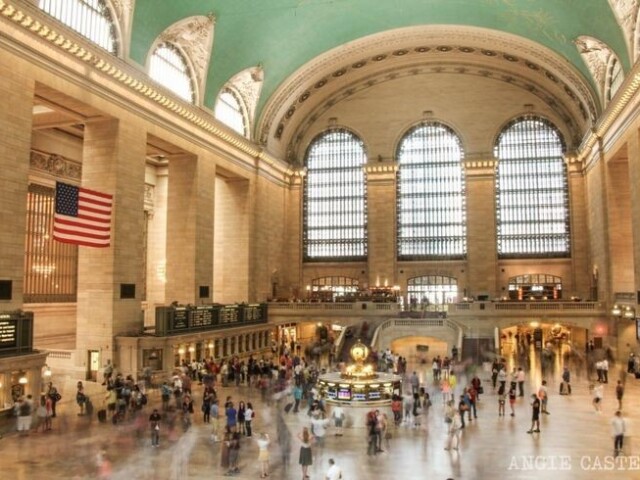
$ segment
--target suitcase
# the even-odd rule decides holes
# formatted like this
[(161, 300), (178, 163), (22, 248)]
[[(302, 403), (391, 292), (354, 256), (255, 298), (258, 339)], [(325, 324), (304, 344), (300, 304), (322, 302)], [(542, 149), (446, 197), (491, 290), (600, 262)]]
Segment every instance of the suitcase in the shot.
[(635, 373), (635, 377), (636, 379), (640, 379), (640, 371), (636, 371)]
[(97, 415), (98, 421), (101, 423), (106, 423), (107, 419), (107, 413), (106, 409), (100, 409), (99, 411), (98, 409)]

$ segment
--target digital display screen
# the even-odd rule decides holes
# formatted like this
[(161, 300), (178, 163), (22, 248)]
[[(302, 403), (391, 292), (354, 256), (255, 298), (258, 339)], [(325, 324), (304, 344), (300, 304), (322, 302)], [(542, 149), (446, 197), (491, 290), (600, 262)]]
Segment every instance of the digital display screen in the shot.
[(380, 399), (381, 395), (379, 391), (370, 391), (369, 394), (369, 399)]
[(354, 393), (353, 396), (353, 400), (358, 401), (366, 401), (366, 395), (363, 393)]
[(339, 400), (351, 400), (351, 391), (347, 389), (339, 389), (337, 395)]
[(331, 399), (335, 399), (337, 395), (337, 394), (336, 390), (329, 389), (331, 390), (327, 390), (327, 397)]

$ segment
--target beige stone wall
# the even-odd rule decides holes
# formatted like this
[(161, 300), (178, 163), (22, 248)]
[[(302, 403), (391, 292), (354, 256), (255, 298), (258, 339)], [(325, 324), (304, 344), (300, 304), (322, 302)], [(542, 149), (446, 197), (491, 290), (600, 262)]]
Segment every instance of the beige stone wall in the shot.
[(233, 178), (228, 180), (217, 176), (215, 183), (215, 212), (213, 273), (214, 277), (213, 300), (219, 303), (231, 303), (249, 300), (249, 237), (250, 227), (249, 223), (250, 213), (250, 183), (246, 180)]
[(613, 160), (606, 163), (608, 204), (607, 216), (610, 220), (608, 224), (609, 255), (611, 270), (611, 288), (613, 292), (634, 292), (634, 286), (633, 235), (632, 237), (630, 191), (628, 163), (624, 160)]
[(16, 63), (11, 56), (0, 55), (0, 95), (3, 99), (3, 106), (0, 110), (0, 169), (0, 217), (2, 224), (0, 231), (0, 280), (11, 281), (11, 300), (0, 300), (0, 310), (12, 310), (22, 307), (24, 268), (24, 249), (26, 210), (33, 101), (34, 81), (24, 65)]

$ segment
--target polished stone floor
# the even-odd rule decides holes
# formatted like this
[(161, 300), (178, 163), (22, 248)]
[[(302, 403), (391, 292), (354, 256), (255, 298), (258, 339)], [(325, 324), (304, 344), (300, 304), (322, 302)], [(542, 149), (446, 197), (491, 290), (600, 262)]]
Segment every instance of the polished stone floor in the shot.
[[(322, 451), (315, 446), (313, 464), (309, 471), (310, 479), (325, 479), (329, 458), (334, 458), (343, 470), (343, 479), (442, 479), (471, 480), (494, 479), (538, 479), (548, 475), (557, 480), (640, 478), (640, 446), (635, 427), (640, 420), (640, 380), (621, 374), (626, 378), (625, 415), (628, 421), (629, 435), (625, 440), (624, 456), (613, 463), (613, 445), (609, 422), (616, 408), (614, 380), (606, 385), (602, 415), (594, 412), (586, 378), (573, 381), (573, 396), (558, 396), (555, 381), (550, 387), (549, 415), (543, 417), (540, 434), (528, 435), (530, 412), (528, 398), (518, 399), (515, 417), (497, 417), (497, 396), (488, 388), (479, 405), (478, 418), (464, 429), (460, 451), (444, 451), (446, 435), (439, 394), (434, 394), (434, 404), (419, 428), (401, 427), (392, 430), (393, 437), (382, 453), (374, 457), (367, 457), (364, 429), (346, 429), (343, 437), (335, 437), (330, 430)], [(77, 416), (77, 407), (70, 402), (74, 395), (74, 381), (60, 386), (64, 397), (52, 431), (21, 436), (11, 431), (12, 421), (3, 425), (4, 436), (0, 441), (0, 478), (18, 480), (91, 479), (95, 478), (130, 479), (200, 479), (223, 478), (225, 470), (220, 467), (220, 443), (211, 443), (209, 426), (202, 423), (199, 415), (191, 429), (168, 438), (166, 429), (161, 430), (160, 448), (151, 448), (147, 422), (139, 426), (141, 434), (137, 435), (135, 425), (126, 424), (115, 426)], [(258, 407), (253, 431), (271, 433), (271, 479), (302, 479), (298, 459), (299, 443), (295, 437), (310, 420), (305, 413), (287, 414), (275, 403), (268, 405), (262, 402), (258, 393), (246, 387), (219, 388), (220, 397), (232, 396), (235, 401), (250, 400)], [(240, 472), (234, 476), (241, 479), (260, 478), (257, 443), (243, 438), (240, 453)], [(282, 442), (277, 442), (276, 423), (281, 414), (291, 437), (289, 465), (284, 464)], [(112, 475), (102, 477), (96, 464), (101, 450), (112, 465)], [(101, 396), (100, 385), (89, 385), (87, 389), (97, 405)], [(144, 417), (148, 418), (152, 405), (159, 402), (158, 392), (152, 392)], [(424, 366), (418, 373), (431, 385), (429, 374)], [(200, 404), (200, 387), (195, 387), (196, 409)], [(486, 385), (490, 374), (480, 371), (480, 376)], [(527, 384), (526, 394), (530, 393), (534, 385)]]

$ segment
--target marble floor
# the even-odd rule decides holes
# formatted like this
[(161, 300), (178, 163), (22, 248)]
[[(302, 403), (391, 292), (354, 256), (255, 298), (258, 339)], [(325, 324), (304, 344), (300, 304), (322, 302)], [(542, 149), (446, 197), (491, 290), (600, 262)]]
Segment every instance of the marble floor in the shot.
[[(640, 446), (636, 427), (640, 420), (640, 380), (621, 374), (626, 378), (625, 409), (629, 434), (625, 440), (624, 455), (614, 462), (612, 455), (613, 445), (609, 422), (616, 408), (614, 380), (606, 385), (602, 415), (593, 410), (587, 380), (574, 380), (572, 396), (558, 396), (556, 382), (550, 387), (549, 415), (543, 416), (540, 434), (527, 434), (530, 424), (530, 409), (527, 396), (517, 401), (516, 417), (497, 417), (497, 396), (488, 387), (479, 404), (478, 418), (464, 429), (460, 451), (444, 451), (446, 434), (439, 395), (433, 394), (433, 406), (418, 429), (405, 426), (392, 427), (392, 438), (381, 453), (374, 457), (366, 456), (366, 438), (364, 429), (346, 429), (342, 438), (329, 431), (323, 450), (314, 447), (313, 464), (309, 471), (310, 479), (324, 480), (329, 458), (334, 458), (343, 471), (344, 480), (375, 479), (445, 479), (466, 480), (499, 479), (539, 479), (548, 474), (555, 480), (606, 479), (623, 479), (640, 478)], [(160, 448), (151, 448), (147, 422), (140, 426), (140, 435), (133, 424), (99, 424), (95, 418), (77, 417), (77, 407), (70, 402), (74, 392), (72, 381), (62, 386), (64, 397), (51, 431), (20, 436), (12, 431), (14, 419), (5, 420), (0, 447), (0, 478), (18, 480), (90, 479), (99, 478), (124, 479), (201, 479), (224, 478), (225, 470), (220, 467), (220, 444), (211, 442), (211, 429), (197, 413), (194, 426), (168, 439), (166, 429), (161, 431)], [(270, 433), (271, 439), (271, 479), (299, 479), (303, 477), (297, 461), (299, 446), (296, 436), (310, 422), (305, 412), (284, 414), (281, 404), (261, 402), (259, 393), (243, 386), (218, 389), (221, 398), (231, 395), (235, 401), (252, 401), (257, 408), (254, 431)], [(257, 442), (244, 438), (241, 445), (239, 479), (260, 478)], [(281, 415), (292, 439), (289, 449), (290, 463), (286, 465), (287, 447), (277, 440), (276, 426)], [(101, 477), (97, 465), (97, 459), (101, 450), (112, 464), (112, 475)], [(145, 413), (146, 420), (153, 405), (159, 403), (159, 393), (152, 392)], [(92, 385), (94, 404), (101, 398), (100, 385)], [(201, 387), (195, 387), (196, 410), (200, 404)], [(481, 371), (480, 377), (487, 386), (489, 374)], [(424, 370), (419, 373), (430, 384), (428, 373)], [(533, 386), (528, 384), (525, 393), (530, 393)]]

